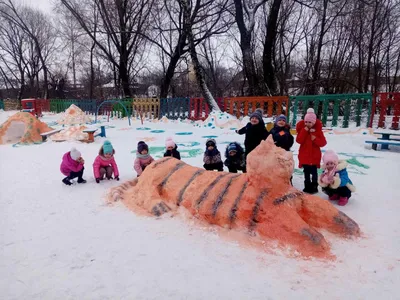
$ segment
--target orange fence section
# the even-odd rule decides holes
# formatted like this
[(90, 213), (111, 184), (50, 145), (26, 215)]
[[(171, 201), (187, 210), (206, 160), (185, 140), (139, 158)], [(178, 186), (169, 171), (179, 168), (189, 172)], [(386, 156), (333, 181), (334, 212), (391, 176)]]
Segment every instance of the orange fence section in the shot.
[(264, 113), (270, 117), (274, 115), (287, 114), (287, 108), (289, 104), (289, 96), (266, 96), (264, 97), (228, 97), (224, 99), (224, 110), (229, 113), (236, 116), (238, 118), (241, 116), (246, 116), (257, 108), (263, 109)]

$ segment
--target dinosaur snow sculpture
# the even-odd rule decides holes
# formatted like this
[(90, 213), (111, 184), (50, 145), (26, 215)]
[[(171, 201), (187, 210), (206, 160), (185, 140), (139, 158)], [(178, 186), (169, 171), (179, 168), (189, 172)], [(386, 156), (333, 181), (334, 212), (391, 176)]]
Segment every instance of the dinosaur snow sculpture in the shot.
[(206, 171), (170, 157), (161, 159), (154, 162), (145, 169), (140, 178), (129, 181), (111, 190), (110, 195), (112, 201), (122, 200), (125, 205), (134, 210), (143, 210), (155, 216), (159, 216), (165, 213), (173, 213), (181, 206), (187, 209), (196, 217), (209, 223), (230, 229), (243, 230), (264, 240), (272, 239), (276, 241), (282, 246), (289, 246), (305, 256), (326, 257), (331, 257), (329, 245), (317, 228), (324, 229), (343, 236), (358, 236), (360, 232), (358, 225), (346, 215), (335, 208), (331, 203), (316, 196), (306, 194), (292, 187), (289, 182), (292, 172), (294, 163), (292, 153), (275, 146), (273, 140), (269, 137), (247, 156), (247, 174), (240, 174)]

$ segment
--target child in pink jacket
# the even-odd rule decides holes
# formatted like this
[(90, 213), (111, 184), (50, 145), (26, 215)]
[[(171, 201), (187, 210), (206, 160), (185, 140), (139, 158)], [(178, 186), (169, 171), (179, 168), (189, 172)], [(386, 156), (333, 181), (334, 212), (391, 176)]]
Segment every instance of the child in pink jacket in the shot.
[(109, 141), (105, 141), (103, 145), (99, 150), (99, 154), (96, 158), (93, 164), (93, 170), (95, 179), (97, 183), (104, 179), (105, 175), (108, 180), (112, 179), (112, 175), (114, 172), (114, 177), (118, 182), (119, 178), (119, 171), (116, 163), (114, 157), (115, 151), (112, 145)]
[(145, 142), (141, 141), (138, 144), (137, 149), (136, 158), (134, 162), (134, 168), (137, 173), (137, 177), (139, 177), (147, 166), (151, 164), (154, 160), (150, 154), (148, 153), (149, 151), (148, 146)]
[(62, 181), (65, 184), (69, 186), (72, 185), (71, 180), (77, 177), (78, 177), (78, 183), (87, 183), (85, 182), (87, 181), (82, 178), (84, 169), (84, 161), (82, 157), (81, 158), (81, 154), (77, 149), (73, 148), (68, 152), (63, 155), (62, 162), (60, 166), (60, 172), (66, 176)]

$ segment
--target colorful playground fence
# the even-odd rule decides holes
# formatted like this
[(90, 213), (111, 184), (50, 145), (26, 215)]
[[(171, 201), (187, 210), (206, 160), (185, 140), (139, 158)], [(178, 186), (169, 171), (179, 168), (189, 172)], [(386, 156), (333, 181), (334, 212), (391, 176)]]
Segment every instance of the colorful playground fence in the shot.
[[(284, 113), (287, 117), (289, 122), (293, 127), (305, 114), (307, 109), (312, 107), (325, 126), (348, 128), (351, 121), (360, 126), (399, 129), (400, 113), (400, 92), (395, 93), (357, 94), (302, 95), (298, 96), (230, 97), (216, 99), (220, 109), (239, 118), (249, 115), (257, 108), (262, 108), (265, 116), (272, 117)], [(156, 118), (166, 117), (170, 119), (178, 119), (205, 120), (211, 111), (209, 106), (203, 98), (190, 98), (166, 98), (162, 99), (152, 98), (117, 99), (113, 101), (90, 100), (60, 99), (41, 100), (43, 111), (50, 111), (56, 113), (64, 112), (71, 104), (75, 104), (88, 114), (95, 114), (99, 107), (99, 115), (107, 115), (113, 117), (126, 117), (126, 114), (133, 117)], [(0, 109), (9, 109), (4, 101), (0, 99)]]
[(400, 93), (376, 93), (373, 100), (371, 116), (369, 124), (369, 128), (374, 126), (374, 117), (378, 115), (378, 121), (377, 128), (384, 128), (399, 129), (400, 107)]
[(314, 108), (315, 113), (319, 116), (324, 126), (328, 126), (329, 122), (331, 127), (337, 127), (340, 119), (343, 128), (349, 128), (349, 121), (354, 121), (357, 127), (364, 123), (364, 126), (368, 126), (370, 122), (372, 103), (372, 94), (330, 94), (328, 95), (323, 95), (291, 96), (290, 99), (289, 120), (290, 123), (293, 127), (301, 117), (305, 115), (307, 109), (311, 107)]

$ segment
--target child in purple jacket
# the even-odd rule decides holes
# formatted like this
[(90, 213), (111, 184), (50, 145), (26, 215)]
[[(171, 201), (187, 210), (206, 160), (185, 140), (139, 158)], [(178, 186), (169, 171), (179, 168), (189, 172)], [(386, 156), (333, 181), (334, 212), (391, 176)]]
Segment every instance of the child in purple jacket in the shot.
[(148, 145), (143, 141), (139, 141), (137, 148), (136, 158), (134, 162), (134, 168), (137, 173), (137, 177), (139, 177), (148, 165), (150, 165), (154, 160), (150, 154), (148, 153), (149, 151)]
[(69, 186), (72, 185), (71, 180), (77, 177), (78, 179), (77, 183), (87, 183), (85, 182), (87, 181), (82, 178), (84, 169), (84, 161), (82, 157), (81, 158), (81, 154), (77, 149), (73, 148), (68, 152), (64, 154), (60, 168), (61, 173), (65, 175), (66, 177), (61, 181), (65, 184)]

